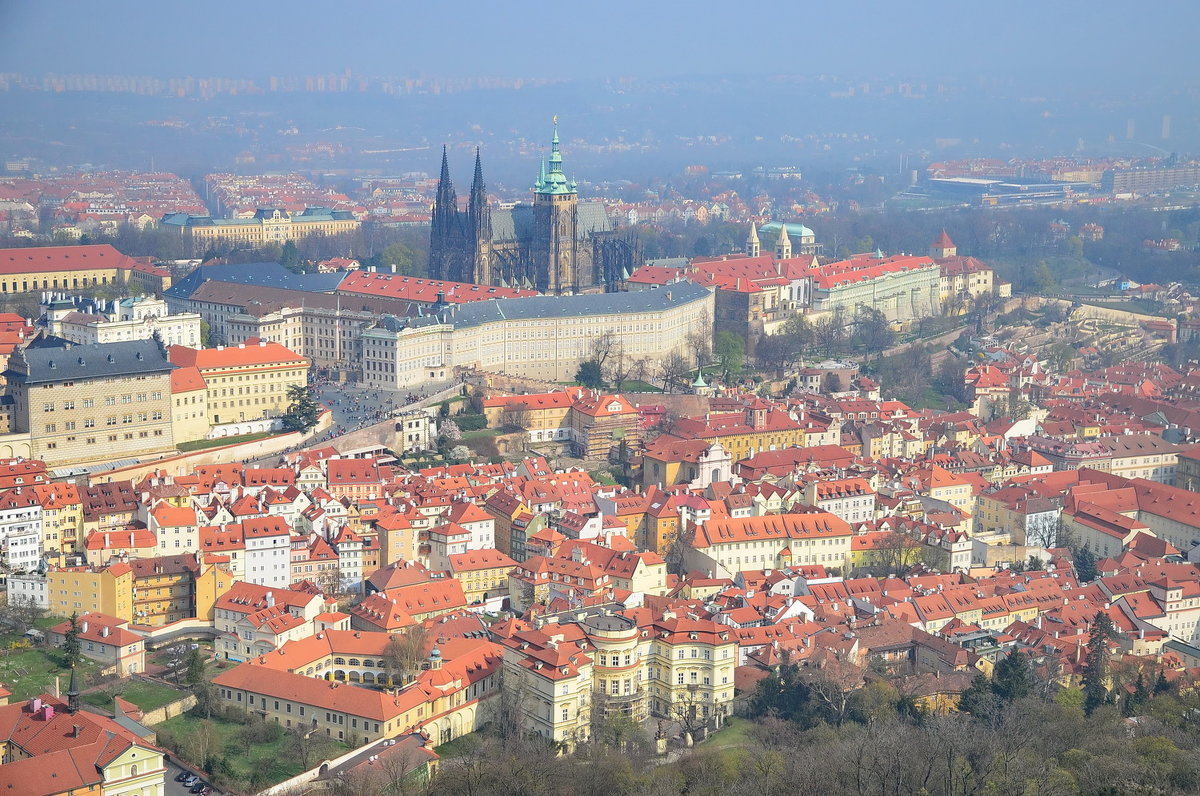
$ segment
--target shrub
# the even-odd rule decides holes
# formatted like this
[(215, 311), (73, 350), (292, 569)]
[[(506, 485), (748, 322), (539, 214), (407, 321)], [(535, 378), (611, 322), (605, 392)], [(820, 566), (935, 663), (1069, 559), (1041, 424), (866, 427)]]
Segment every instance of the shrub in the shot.
[(464, 415), (456, 416), (455, 422), (460, 431), (466, 431), (481, 430), (487, 428), (487, 417), (481, 414), (473, 415)]

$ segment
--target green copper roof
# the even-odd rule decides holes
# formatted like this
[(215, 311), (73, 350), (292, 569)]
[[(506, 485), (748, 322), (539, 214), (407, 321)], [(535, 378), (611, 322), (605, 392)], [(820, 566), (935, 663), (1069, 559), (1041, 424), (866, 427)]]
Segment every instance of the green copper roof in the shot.
[(697, 375), (691, 386), (697, 388), (707, 387), (708, 386), (703, 376), (702, 368), (698, 370)]
[(559, 146), (560, 142), (557, 125), (557, 117), (555, 117), (551, 153), (548, 161), (550, 170), (546, 171), (546, 163), (543, 162), (541, 172), (535, 186), (535, 193), (546, 195), (561, 195), (577, 193), (574, 181), (568, 180), (562, 168), (562, 157)]
[[(789, 236), (795, 243), (797, 239), (805, 237), (814, 237), (815, 233), (809, 227), (796, 223), (787, 223), (787, 231)], [(779, 222), (773, 221), (765, 224), (757, 230), (761, 233), (766, 234), (778, 235), (782, 224)]]

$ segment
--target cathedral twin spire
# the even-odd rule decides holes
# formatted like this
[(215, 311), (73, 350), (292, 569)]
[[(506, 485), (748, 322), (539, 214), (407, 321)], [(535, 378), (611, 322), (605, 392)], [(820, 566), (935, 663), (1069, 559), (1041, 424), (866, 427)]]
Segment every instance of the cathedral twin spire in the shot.
[(429, 268), (430, 276), (437, 279), (467, 282), (475, 282), (476, 272), (474, 257), (467, 255), (481, 239), (491, 240), (491, 223), (483, 178), (480, 152), (477, 147), (475, 169), (465, 214), (459, 210), (457, 197), (449, 171), (447, 147), (444, 146), (441, 168), (431, 219), (431, 238)]

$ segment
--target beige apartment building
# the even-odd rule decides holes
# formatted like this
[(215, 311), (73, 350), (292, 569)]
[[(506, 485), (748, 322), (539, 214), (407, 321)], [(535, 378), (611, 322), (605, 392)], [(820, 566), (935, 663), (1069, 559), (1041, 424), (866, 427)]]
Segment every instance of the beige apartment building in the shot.
[(196, 368), (205, 383), (208, 418), (211, 426), (281, 416), (290, 404), (288, 388), (307, 385), (309, 361), (280, 344), (262, 339), (253, 338), (235, 346), (220, 346), (210, 349), (196, 349), (173, 345), (169, 350), (170, 361), (181, 368)]
[(543, 617), (535, 629), (519, 631), (501, 641), (505, 648), (505, 689), (514, 688), (526, 730), (571, 748), (588, 740), (597, 719), (622, 716), (640, 724), (652, 715), (693, 725), (728, 715), (734, 695), (734, 671), (738, 658), (738, 643), (730, 628), (710, 620), (680, 617), (668, 610), (657, 616), (633, 616), (600, 609)]
[(153, 339), (88, 345), (67, 344), (60, 347), (30, 347), (14, 353), (4, 374), (14, 403), (14, 431), (30, 433), (32, 456), (52, 466), (75, 465), (155, 456), (175, 450), (172, 426), (171, 373), (176, 367), (168, 361), (163, 349)]
[(162, 227), (176, 231), (194, 251), (201, 251), (215, 243), (230, 243), (257, 248), (302, 239), (311, 235), (331, 236), (356, 231), (360, 222), (349, 212), (312, 207), (294, 215), (281, 208), (260, 208), (252, 218), (226, 219), (180, 213), (167, 214), (160, 222)]
[(389, 389), (404, 389), (427, 382), (453, 379), (456, 368), (517, 374), (531, 378), (562, 382), (571, 380), (581, 362), (591, 357), (596, 338), (610, 333), (628, 357), (653, 363), (674, 352), (685, 353), (688, 334), (711, 335), (714, 307), (713, 293), (701, 285), (679, 282), (663, 289), (634, 292), (501, 299), (448, 307), (438, 314), (406, 319), (386, 316), (362, 332), (362, 381), (367, 386)]

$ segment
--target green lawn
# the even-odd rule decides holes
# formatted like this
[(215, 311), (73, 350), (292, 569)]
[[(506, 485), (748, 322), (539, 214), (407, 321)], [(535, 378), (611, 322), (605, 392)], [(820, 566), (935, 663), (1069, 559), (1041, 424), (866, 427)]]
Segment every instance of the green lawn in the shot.
[(257, 440), (273, 436), (275, 432), (260, 432), (258, 433), (232, 436), (215, 439), (198, 440), (180, 443), (175, 447), (182, 452), (188, 452)]
[(92, 705), (111, 710), (113, 706), (113, 695), (118, 694), (124, 699), (136, 705), (144, 711), (150, 711), (174, 701), (186, 695), (186, 691), (143, 681), (130, 679), (119, 683), (114, 687), (84, 695), (82, 699)]
[[(13, 634), (0, 634), (0, 681), (12, 694), (11, 701), (15, 702), (52, 692), (55, 675), (59, 676), (60, 693), (66, 693), (70, 675), (69, 669), (63, 665), (59, 651), (43, 648), (11, 649), (10, 644), (21, 641), (21, 637)], [(99, 666), (91, 660), (81, 657), (77, 671), (77, 682), (81, 689), (97, 678)]]
[(603, 470), (589, 471), (589, 474), (596, 483), (608, 486), (613, 486), (619, 484), (610, 472)]
[[(243, 784), (250, 781), (252, 772), (261, 772), (259, 786), (265, 788), (303, 772), (302, 765), (291, 752), (291, 739), (285, 734), (273, 742), (247, 744), (241, 736), (243, 725), (215, 717), (208, 720), (217, 738), (217, 752), (227, 766), (228, 776), (217, 777), (227, 784), (235, 784), (231, 780)], [(156, 726), (162, 744), (164, 730), (174, 741), (174, 748), (187, 760), (190, 737), (199, 730), (205, 720), (188, 713), (168, 720)], [(310, 765), (342, 754), (350, 748), (338, 742), (330, 742), (329, 748), (310, 761)]]
[(663, 392), (661, 388), (642, 380), (628, 380), (621, 383), (617, 391), (622, 392), (657, 393)]
[(444, 744), (436, 747), (434, 751), (442, 758), (453, 758), (466, 756), (476, 749), (482, 741), (477, 733), (469, 733)]
[(507, 433), (504, 429), (479, 429), (481, 430), (465, 431), (461, 433), (461, 441), (464, 443), (474, 440), (483, 438), (494, 437)]
[(750, 741), (748, 731), (754, 726), (754, 722), (741, 718), (733, 717), (728, 719), (722, 729), (708, 738), (703, 743), (704, 747), (712, 749), (738, 748), (747, 746)]

